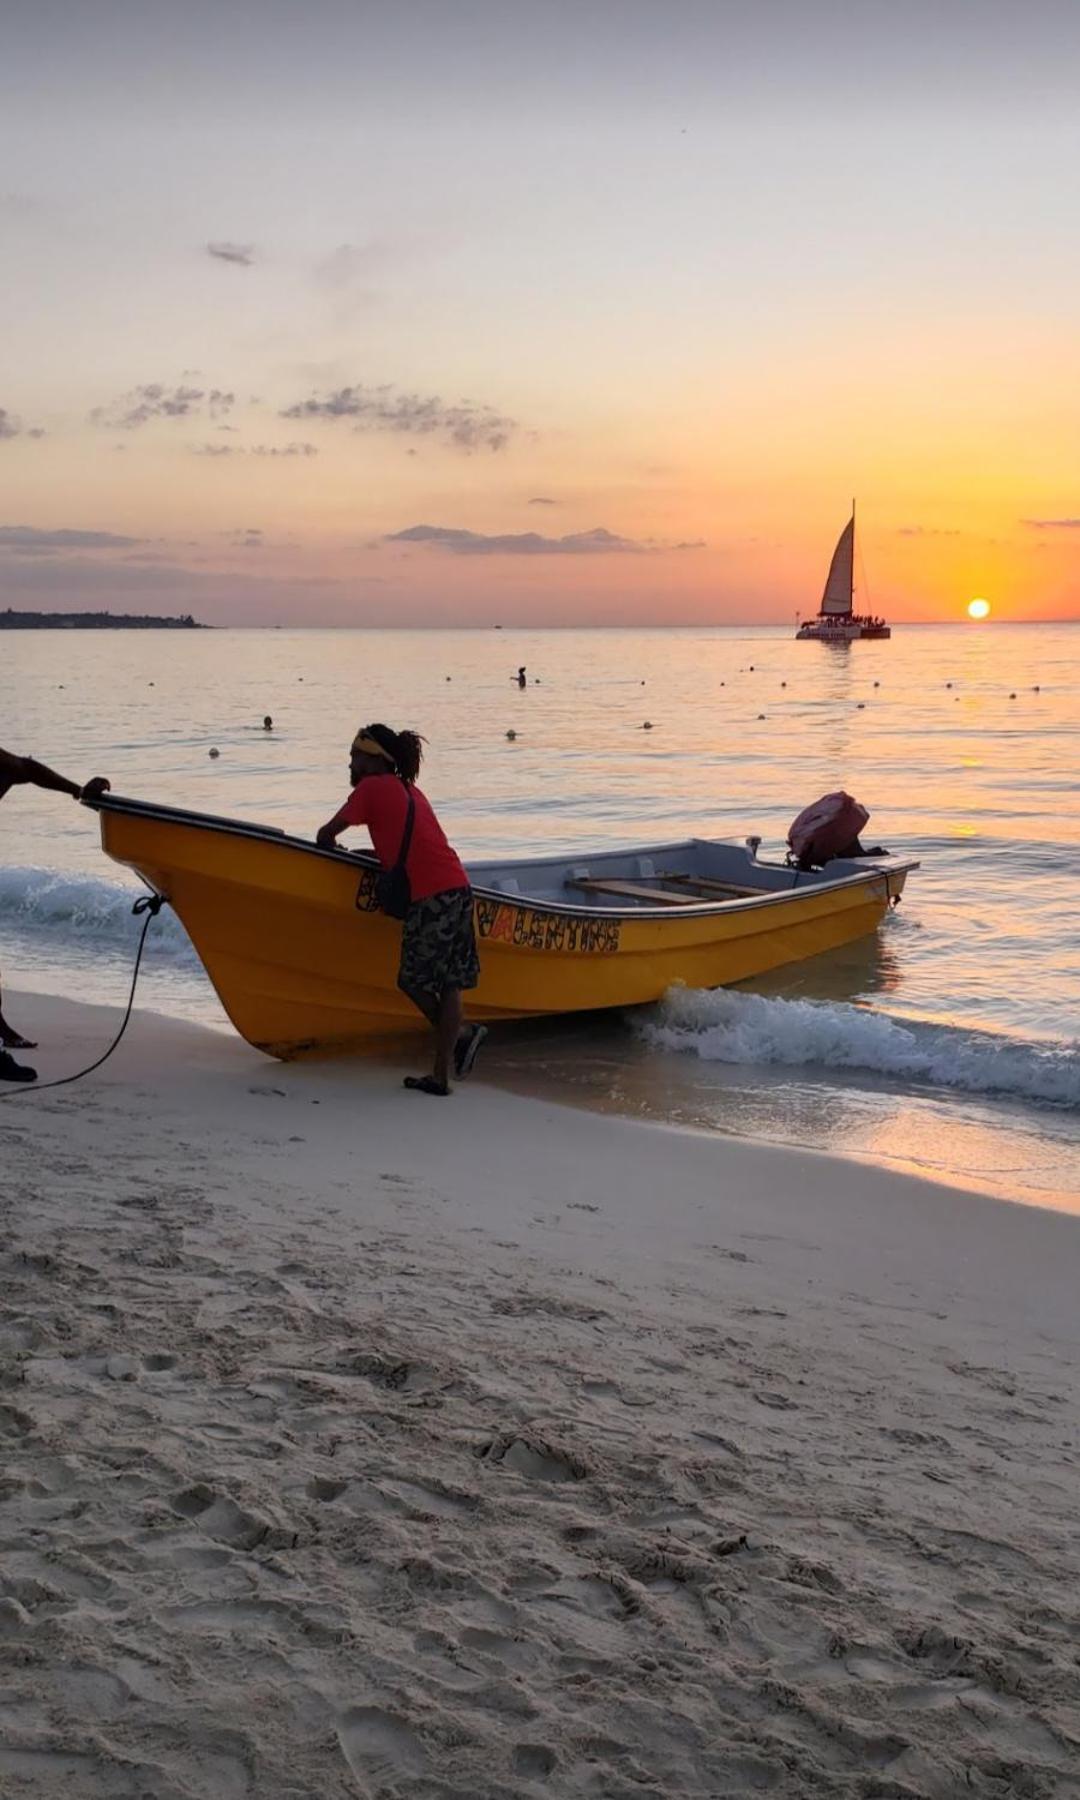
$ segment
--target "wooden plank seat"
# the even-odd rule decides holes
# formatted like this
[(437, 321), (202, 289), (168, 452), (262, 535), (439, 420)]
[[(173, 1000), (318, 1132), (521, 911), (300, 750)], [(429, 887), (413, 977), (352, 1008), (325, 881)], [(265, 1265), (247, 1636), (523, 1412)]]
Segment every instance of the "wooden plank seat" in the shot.
[(620, 897), (628, 897), (670, 906), (683, 906), (695, 904), (694, 897), (671, 893), (660, 888), (647, 885), (638, 880), (624, 879), (576, 878), (567, 880), (565, 886), (589, 893), (608, 894)]
[(712, 895), (734, 897), (756, 897), (769, 890), (744, 886), (709, 878), (693, 876), (688, 874), (660, 872), (659, 879), (670, 883), (682, 885), (706, 896)]

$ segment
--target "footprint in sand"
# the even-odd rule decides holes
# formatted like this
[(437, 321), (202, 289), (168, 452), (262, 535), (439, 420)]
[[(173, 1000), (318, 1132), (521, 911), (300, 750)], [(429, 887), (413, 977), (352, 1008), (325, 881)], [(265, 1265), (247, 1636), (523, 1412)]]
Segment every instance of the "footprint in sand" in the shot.
[(349, 1484), (347, 1480), (315, 1476), (308, 1482), (306, 1491), (309, 1497), (325, 1503), (332, 1502), (345, 1492)]
[(17, 1439), (31, 1434), (33, 1427), (33, 1420), (19, 1408), (0, 1404), (0, 1438)]
[(588, 1474), (587, 1466), (578, 1456), (539, 1437), (508, 1435), (482, 1446), (478, 1453), (482, 1460), (495, 1464), (531, 1479), (549, 1482), (570, 1482), (585, 1479)]
[(547, 1746), (533, 1743), (522, 1743), (515, 1747), (513, 1755), (513, 1769), (515, 1774), (528, 1778), (543, 1778), (549, 1775), (555, 1770), (558, 1760), (556, 1753)]
[(362, 1785), (362, 1793), (373, 1797), (387, 1790), (392, 1793), (408, 1793), (412, 1777), (426, 1766), (427, 1755), (417, 1735), (404, 1723), (376, 1707), (356, 1707), (348, 1710), (337, 1720), (337, 1736), (347, 1763)]
[(174, 1511), (192, 1520), (211, 1537), (238, 1548), (250, 1550), (266, 1540), (270, 1531), (269, 1523), (254, 1513), (246, 1511), (226, 1495), (221, 1495), (206, 1484), (198, 1483), (174, 1496), (171, 1503)]

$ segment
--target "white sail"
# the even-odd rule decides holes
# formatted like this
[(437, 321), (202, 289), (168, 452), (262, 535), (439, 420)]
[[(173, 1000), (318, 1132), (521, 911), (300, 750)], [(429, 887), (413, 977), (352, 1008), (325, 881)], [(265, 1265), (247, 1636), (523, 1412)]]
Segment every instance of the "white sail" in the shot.
[(821, 603), (820, 614), (829, 616), (850, 615), (852, 610), (854, 533), (854, 514), (840, 536), (834, 551)]

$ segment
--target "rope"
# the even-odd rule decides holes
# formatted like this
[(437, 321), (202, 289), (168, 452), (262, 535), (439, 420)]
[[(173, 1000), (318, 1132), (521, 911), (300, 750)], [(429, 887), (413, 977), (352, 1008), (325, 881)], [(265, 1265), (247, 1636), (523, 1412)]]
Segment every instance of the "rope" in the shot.
[(136, 953), (127, 1005), (121, 1025), (113, 1040), (103, 1054), (85, 1068), (71, 1075), (44, 1083), (20, 1084), (0, 1093), (0, 1101), (28, 1096), (73, 1083), (94, 1072), (104, 1064), (120, 1044), (131, 1018), (142, 957), (149, 926), (165, 902), (163, 896), (153, 894), (140, 897), (133, 905), (132, 912), (135, 916), (145, 915)]

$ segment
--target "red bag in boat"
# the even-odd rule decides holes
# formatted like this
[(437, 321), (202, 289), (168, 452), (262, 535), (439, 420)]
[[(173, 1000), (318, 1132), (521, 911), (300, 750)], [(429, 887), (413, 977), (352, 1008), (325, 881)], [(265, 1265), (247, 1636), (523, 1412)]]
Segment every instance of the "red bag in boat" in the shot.
[(841, 791), (824, 796), (803, 810), (790, 825), (787, 842), (799, 866), (822, 865), (850, 851), (857, 843), (859, 834), (868, 822), (869, 812), (848, 793)]

